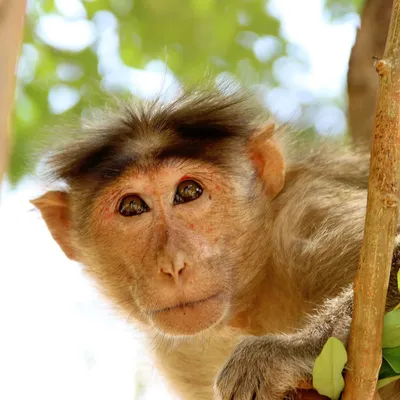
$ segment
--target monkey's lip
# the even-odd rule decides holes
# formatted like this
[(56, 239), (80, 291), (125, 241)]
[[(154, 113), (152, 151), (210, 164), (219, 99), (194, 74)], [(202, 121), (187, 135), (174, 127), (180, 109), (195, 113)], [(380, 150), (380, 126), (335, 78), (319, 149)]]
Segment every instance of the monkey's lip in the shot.
[(167, 334), (175, 336), (190, 336), (195, 335), (205, 330), (210, 328), (219, 322), (224, 316), (227, 308), (227, 304), (225, 300), (223, 291), (222, 291), (198, 300), (184, 301), (178, 302), (170, 306), (161, 308), (154, 310), (150, 316), (151, 323), (159, 330)]
[(152, 314), (157, 314), (174, 310), (190, 308), (207, 303), (208, 301), (216, 299), (221, 296), (221, 292), (218, 292), (218, 293), (202, 299), (193, 301), (183, 302), (179, 303), (175, 305), (159, 309), (152, 310)]

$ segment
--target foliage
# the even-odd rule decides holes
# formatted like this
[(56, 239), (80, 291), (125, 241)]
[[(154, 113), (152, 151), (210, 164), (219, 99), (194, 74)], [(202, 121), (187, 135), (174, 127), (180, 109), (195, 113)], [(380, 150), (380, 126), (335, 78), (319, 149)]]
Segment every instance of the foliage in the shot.
[[(33, 168), (30, 159), (31, 152), (41, 147), (46, 130), (50, 131), (60, 124), (68, 124), (72, 117), (84, 115), (89, 108), (102, 106), (110, 93), (147, 95), (141, 91), (143, 70), (154, 73), (153, 86), (173, 87), (173, 81), (193, 84), (207, 77), (218, 81), (222, 76), (229, 76), (248, 85), (256, 84), (266, 96), (272, 89), (284, 85), (283, 80), (294, 70), (307, 69), (307, 59), (302, 51), (286, 41), (281, 33), (280, 22), (270, 10), (270, 0), (187, 0), (36, 0), (29, 2), (24, 41), (18, 74), (18, 81), (16, 98), (14, 147), (9, 178), (14, 183)], [(316, 112), (309, 103), (316, 100), (310, 96), (300, 104), (302, 118), (307, 119)], [(330, 0), (329, 6), (333, 11), (340, 3), (342, 12), (354, 11), (357, 0), (351, 2)], [(343, 102), (328, 100), (333, 107), (343, 106)]]
[[(313, 386), (320, 394), (325, 395), (334, 400), (338, 399), (344, 386), (344, 383), (342, 375), (343, 369), (347, 361), (347, 353), (345, 347), (338, 339), (331, 337), (328, 340), (320, 354), (315, 361), (313, 372)], [(379, 389), (400, 378), (400, 303), (395, 309), (385, 314), (382, 339), (382, 357), (383, 357), (378, 379), (377, 388)], [(398, 278), (398, 288), (400, 293), (400, 269), (397, 274)]]
[(360, 12), (364, 2), (363, 0), (355, 0), (350, 2), (347, 0), (327, 0), (326, 4), (327, 6), (327, 16), (333, 19), (339, 19), (345, 17), (348, 13), (355, 12)]
[(347, 361), (347, 353), (345, 347), (339, 339), (332, 337), (328, 339), (320, 354), (315, 361), (313, 372), (313, 385), (319, 394), (326, 396), (334, 400), (338, 399), (344, 387), (344, 380), (342, 374), (343, 369)]
[(384, 318), (384, 328), (382, 340), (382, 348), (391, 348), (400, 346), (400, 310), (397, 309), (387, 313)]
[(384, 318), (384, 322), (382, 344), (383, 349), (382, 352), (383, 359), (379, 374), (378, 388), (382, 387), (400, 378), (400, 311), (397, 306), (396, 309), (387, 313)]
[[(117, 82), (111, 75), (117, 75), (131, 67), (145, 69), (155, 60), (166, 61), (169, 68), (180, 81), (192, 83), (202, 79), (206, 70), (208, 75), (215, 76), (224, 71), (252, 83), (262, 80), (273, 84), (272, 63), (285, 52), (285, 42), (279, 38), (279, 21), (265, 12), (265, 4), (262, 0), (221, 2), (216, 0), (192, 0), (184, 2), (177, 0), (162, 1), (156, 0), (103, 0), (80, 2), (71, 0), (78, 12), (68, 18), (68, 9), (62, 1), (43, 0), (33, 2), (29, 8), (17, 90), (15, 149), (12, 159), (10, 177), (14, 182), (29, 170), (28, 156), (41, 140), (43, 125), (52, 126), (59, 121), (59, 114), (63, 114), (62, 121), (69, 121), (72, 115), (79, 115), (89, 107), (100, 106), (104, 101), (106, 92), (128, 93), (127, 81)], [(72, 30), (82, 31), (82, 41), (72, 46), (62, 38)], [(71, 98), (71, 105), (64, 110), (55, 104), (62, 95)], [(253, 46), (257, 41), (267, 49), (256, 56)]]

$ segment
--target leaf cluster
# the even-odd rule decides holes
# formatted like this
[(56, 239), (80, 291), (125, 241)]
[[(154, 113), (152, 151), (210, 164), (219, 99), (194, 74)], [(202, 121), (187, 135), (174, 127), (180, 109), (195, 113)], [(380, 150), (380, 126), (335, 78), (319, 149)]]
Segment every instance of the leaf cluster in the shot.
[[(334, 400), (339, 399), (344, 387), (344, 383), (343, 374), (345, 365), (347, 361), (347, 352), (342, 342), (335, 338), (329, 338), (315, 362), (313, 370), (313, 385), (320, 395), (324, 395)], [(377, 386), (378, 389), (400, 378), (400, 303), (395, 309), (385, 314), (384, 319), (382, 342), (382, 362), (379, 374)], [(398, 275), (398, 287), (400, 293), (400, 269)]]

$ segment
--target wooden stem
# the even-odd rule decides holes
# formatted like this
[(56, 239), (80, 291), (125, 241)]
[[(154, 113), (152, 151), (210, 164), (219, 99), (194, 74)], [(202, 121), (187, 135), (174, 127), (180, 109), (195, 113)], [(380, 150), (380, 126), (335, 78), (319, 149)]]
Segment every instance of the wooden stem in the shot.
[(373, 400), (376, 392), (376, 384), (381, 361), (381, 344), (384, 312), (398, 215), (397, 171), (399, 154), (400, 132), (399, 115), (400, 101), (400, 0), (394, 1), (388, 37), (383, 59), (377, 62), (376, 69), (380, 78), (380, 84), (374, 122), (366, 219), (358, 273), (355, 280), (355, 292), (354, 309), (349, 347), (349, 367), (345, 381), (345, 390), (342, 396), (343, 400)]
[(16, 66), (23, 35), (23, 28), (26, 0), (0, 0), (0, 96), (0, 182), (6, 170), (10, 145), (10, 118), (14, 103), (15, 77)]

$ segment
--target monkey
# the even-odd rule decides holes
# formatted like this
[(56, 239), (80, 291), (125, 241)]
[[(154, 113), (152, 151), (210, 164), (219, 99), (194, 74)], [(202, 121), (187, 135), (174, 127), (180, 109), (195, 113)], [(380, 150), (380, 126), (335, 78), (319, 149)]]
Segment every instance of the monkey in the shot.
[[(369, 155), (325, 141), (300, 143), (271, 120), (249, 91), (239, 89), (235, 92), (200, 88), (186, 91), (168, 103), (159, 100), (121, 104), (114, 110), (104, 110), (50, 149), (44, 160), (45, 178), (49, 186), (61, 180), (67, 188), (61, 190), (50, 189), (32, 202), (40, 211), (52, 236), (68, 258), (81, 263), (102, 294), (144, 333), (157, 367), (174, 391), (185, 400), (277, 400), (296, 396), (297, 382), (310, 377), (314, 361), (328, 338), (333, 335), (347, 345), (352, 315), (353, 287), (363, 235), (369, 172)], [(396, 279), (397, 268), (393, 268), (387, 304), (389, 310), (399, 302)], [(400, 399), (398, 385), (382, 392), (382, 399)]]

